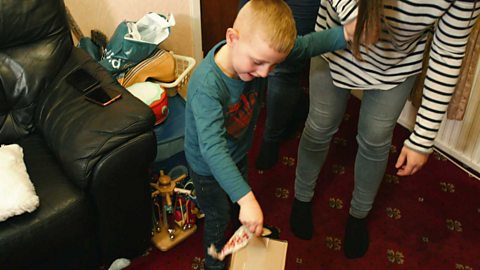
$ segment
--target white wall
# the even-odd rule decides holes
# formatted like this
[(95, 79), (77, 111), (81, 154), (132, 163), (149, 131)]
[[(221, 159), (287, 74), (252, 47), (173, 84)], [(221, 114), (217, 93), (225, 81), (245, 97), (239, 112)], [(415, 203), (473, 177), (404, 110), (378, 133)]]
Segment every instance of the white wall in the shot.
[(161, 47), (173, 51), (177, 54), (189, 56), (193, 56), (198, 62), (201, 58), (201, 44), (200, 11), (200, 0), (65, 0), (65, 3), (77, 24), (78, 24), (84, 35), (90, 36), (90, 30), (97, 29), (105, 33), (107, 37), (111, 37), (119, 23), (124, 20), (131, 21), (137, 21), (148, 12), (154, 12), (164, 14), (173, 13), (177, 25), (171, 28), (171, 34), (166, 41), (161, 44)]

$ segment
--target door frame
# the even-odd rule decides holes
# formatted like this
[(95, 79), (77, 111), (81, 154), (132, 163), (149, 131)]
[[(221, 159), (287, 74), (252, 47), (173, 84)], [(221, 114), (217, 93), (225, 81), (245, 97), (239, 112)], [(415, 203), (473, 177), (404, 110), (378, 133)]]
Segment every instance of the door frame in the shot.
[(193, 49), (194, 57), (198, 64), (203, 59), (202, 42), (201, 16), (201, 11), (200, 0), (190, 0), (190, 6), (192, 7), (190, 12), (192, 20), (191, 22), (192, 24), (192, 29)]

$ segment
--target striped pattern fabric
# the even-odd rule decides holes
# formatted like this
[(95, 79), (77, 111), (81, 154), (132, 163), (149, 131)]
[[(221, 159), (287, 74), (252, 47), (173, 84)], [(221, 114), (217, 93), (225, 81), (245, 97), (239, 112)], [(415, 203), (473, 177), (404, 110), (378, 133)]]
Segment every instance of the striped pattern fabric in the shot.
[[(347, 49), (325, 54), (326, 60), (330, 62), (330, 68), (335, 85), (342, 88), (353, 89), (373, 89), (388, 90), (402, 82), (409, 76), (420, 73), (422, 66), (422, 61), (426, 45), (428, 33), (433, 31), (433, 38), (428, 60), (429, 64), (425, 79), (421, 106), (418, 112), (414, 131), (405, 143), (409, 148), (426, 153), (430, 153), (437, 133), (458, 79), (468, 37), (480, 11), (480, 1), (453, 0), (384, 0), (384, 12), (382, 22), (382, 30), (379, 41), (375, 44), (367, 48), (361, 47), (362, 62), (353, 57), (351, 50)], [(320, 31), (349, 21), (357, 16), (356, 0), (321, 0), (316, 25), (316, 31)]]

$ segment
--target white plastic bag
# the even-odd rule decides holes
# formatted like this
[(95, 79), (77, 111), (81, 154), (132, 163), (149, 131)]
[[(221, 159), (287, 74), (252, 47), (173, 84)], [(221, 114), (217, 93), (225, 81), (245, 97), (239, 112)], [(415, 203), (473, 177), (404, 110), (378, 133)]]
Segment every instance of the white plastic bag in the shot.
[(151, 12), (144, 15), (141, 19), (136, 22), (127, 22), (128, 30), (128, 34), (125, 35), (125, 39), (135, 40), (158, 45), (168, 37), (170, 33), (170, 29), (169, 28), (175, 25), (175, 21), (174, 17), (171, 13), (166, 17), (156, 13)]

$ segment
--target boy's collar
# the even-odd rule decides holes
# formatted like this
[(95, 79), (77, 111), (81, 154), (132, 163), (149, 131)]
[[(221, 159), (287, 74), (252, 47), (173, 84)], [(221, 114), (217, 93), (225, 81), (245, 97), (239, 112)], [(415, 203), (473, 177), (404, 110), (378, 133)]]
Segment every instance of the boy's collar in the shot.
[(223, 73), (228, 77), (234, 79), (238, 79), (238, 75), (236, 73), (232, 73), (226, 66), (228, 66), (228, 62), (226, 63), (224, 62), (228, 61), (229, 48), (227, 44), (223, 42), (214, 52), (213, 59), (216, 64)]

